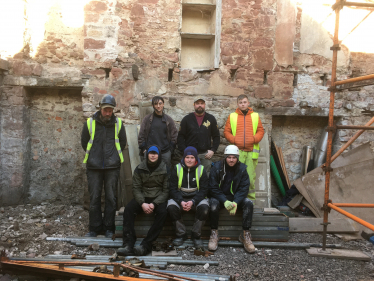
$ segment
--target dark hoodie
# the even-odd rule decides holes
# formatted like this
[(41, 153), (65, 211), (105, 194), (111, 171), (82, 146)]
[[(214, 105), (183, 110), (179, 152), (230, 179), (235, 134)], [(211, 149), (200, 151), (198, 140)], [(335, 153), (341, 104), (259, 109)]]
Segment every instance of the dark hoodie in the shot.
[(169, 183), (170, 189), (170, 198), (177, 202), (180, 205), (182, 201), (186, 202), (191, 201), (194, 203), (194, 206), (197, 206), (200, 202), (202, 200), (207, 196), (209, 180), (205, 170), (204, 169), (201, 177), (199, 181), (200, 188), (197, 191), (196, 170), (200, 164), (200, 160), (198, 157), (196, 164), (192, 168), (187, 168), (184, 162), (184, 157), (181, 161), (181, 163), (183, 170), (182, 188), (189, 189), (196, 189), (195, 191), (191, 192), (184, 192), (178, 189), (178, 183), (177, 168), (175, 167), (172, 172)]
[[(95, 128), (95, 132), (93, 144), (87, 161), (86, 167), (89, 169), (108, 169), (117, 168), (121, 166), (121, 164), (118, 152), (115, 146), (115, 125), (117, 121), (114, 113), (108, 123), (105, 124), (100, 117), (101, 114), (99, 110), (92, 116), (96, 123)], [(85, 122), (83, 128), (81, 136), (81, 142), (82, 148), (86, 151), (90, 136), (87, 125), (87, 122)], [(126, 143), (126, 136), (125, 127), (122, 123), (121, 129), (118, 133), (121, 150), (125, 149)]]
[(161, 151), (159, 147), (156, 145), (152, 145), (148, 147), (146, 153), (147, 166), (151, 174), (154, 170), (156, 170), (159, 165), (161, 164), (162, 160), (161, 154), (159, 153), (158, 154), (159, 156), (157, 161), (153, 163), (154, 162), (149, 161), (148, 157), (149, 153), (148, 151), (150, 147), (155, 146), (159, 151), (160, 152)]
[[(225, 159), (222, 160), (214, 163), (211, 168), (209, 182), (209, 197), (217, 198), (216, 199), (223, 203), (227, 200), (236, 202), (238, 204), (242, 202), (247, 196), (249, 189), (250, 182), (248, 174), (246, 168), (248, 167), (244, 164), (239, 162), (234, 167), (234, 175), (230, 184), (228, 179), (225, 184), (225, 179), (227, 175), (225, 164)], [(230, 186), (230, 192), (228, 195), (225, 195), (222, 185), (226, 186), (225, 191), (228, 185)], [(232, 182), (232, 188), (231, 186)]]
[(234, 179), (236, 171), (240, 163), (239, 161), (232, 167), (230, 167), (224, 160), (224, 167), (223, 174), (220, 187), (224, 195), (231, 201), (233, 200), (233, 195), (231, 192), (231, 185)]

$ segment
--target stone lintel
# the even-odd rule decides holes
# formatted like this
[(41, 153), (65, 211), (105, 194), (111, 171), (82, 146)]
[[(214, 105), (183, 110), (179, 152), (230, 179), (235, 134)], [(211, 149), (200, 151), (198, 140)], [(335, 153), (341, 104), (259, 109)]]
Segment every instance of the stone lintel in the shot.
[(57, 88), (61, 87), (82, 88), (86, 85), (86, 79), (57, 78), (40, 78), (30, 77), (14, 76), (8, 75), (4, 77), (3, 84), (6, 85), (18, 86), (35, 87), (57, 87)]

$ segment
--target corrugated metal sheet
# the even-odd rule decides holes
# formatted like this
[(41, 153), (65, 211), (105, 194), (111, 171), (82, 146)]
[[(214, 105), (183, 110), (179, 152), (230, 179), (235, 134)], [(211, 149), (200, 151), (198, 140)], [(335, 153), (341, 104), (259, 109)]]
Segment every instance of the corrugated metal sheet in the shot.
[[(253, 217), (252, 227), (250, 230), (253, 240), (258, 241), (288, 241), (289, 237), (289, 218), (282, 214), (273, 214), (269, 215), (263, 213), (262, 209), (255, 209)], [(220, 237), (224, 239), (237, 239), (242, 230), (242, 214), (240, 210), (235, 216), (230, 216), (228, 212), (223, 208), (220, 212), (220, 218), (219, 229)], [(137, 216), (135, 222), (135, 228), (137, 237), (145, 237), (154, 219), (153, 215), (147, 215), (143, 213)], [(168, 218), (159, 237), (172, 237), (175, 235), (174, 228), (170, 219)], [(189, 233), (194, 221), (194, 213), (183, 213), (183, 219)], [(122, 235), (123, 216), (116, 216), (116, 234)], [(202, 235), (203, 238), (209, 238), (210, 234), (210, 225), (208, 220), (203, 228)]]

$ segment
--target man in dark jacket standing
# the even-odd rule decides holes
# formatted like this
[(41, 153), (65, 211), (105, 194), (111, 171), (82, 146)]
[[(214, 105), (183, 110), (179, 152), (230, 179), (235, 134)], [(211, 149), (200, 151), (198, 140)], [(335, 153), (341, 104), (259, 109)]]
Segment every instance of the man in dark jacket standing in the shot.
[[(86, 153), (83, 163), (86, 163), (86, 171), (90, 196), (89, 219), (89, 232), (85, 235), (91, 237), (96, 237), (98, 233), (105, 231), (105, 237), (112, 237), (115, 229), (115, 216), (117, 200), (117, 186), (121, 163), (123, 163), (123, 158), (122, 151), (126, 145), (126, 135), (125, 128), (120, 118), (118, 118), (113, 114), (113, 110), (116, 105), (114, 97), (110, 95), (105, 95), (100, 102), (100, 110), (87, 120), (83, 127), (81, 138), (81, 144)], [(103, 185), (105, 192), (105, 201), (104, 218), (102, 218), (101, 205), (101, 197)]]
[(146, 148), (152, 145), (157, 145), (161, 150), (161, 156), (162, 160), (166, 163), (169, 169), (171, 168), (171, 156), (173, 153), (176, 144), (178, 131), (172, 118), (168, 115), (163, 112), (164, 106), (164, 99), (156, 95), (152, 100), (152, 105), (154, 109), (154, 112), (145, 116), (142, 122), (139, 133), (138, 138), (138, 143), (141, 154), (144, 154)]
[(237, 208), (241, 208), (243, 212), (242, 224), (243, 232), (240, 236), (239, 239), (244, 245), (245, 250), (250, 253), (255, 253), (255, 248), (251, 240), (251, 236), (249, 230), (251, 226), (253, 213), (253, 204), (251, 200), (247, 198), (248, 190), (250, 183), (248, 174), (246, 170), (247, 166), (244, 164), (239, 162), (239, 150), (237, 146), (233, 145), (228, 145), (225, 150), (225, 159), (214, 163), (210, 173), (209, 192), (211, 197), (210, 200), (210, 212), (211, 234), (208, 246), (209, 250), (215, 251), (218, 246), (219, 237), (218, 232), (219, 210), (224, 207), (230, 212), (230, 215), (235, 215)]
[[(157, 146), (150, 146), (146, 152), (146, 159), (141, 162), (135, 169), (133, 177), (133, 192), (134, 198), (126, 205), (123, 217), (123, 244), (124, 248), (118, 248), (117, 254), (126, 256), (133, 253), (138, 256), (147, 255), (152, 249), (152, 242), (156, 240), (162, 229), (167, 216), (166, 204), (169, 193), (168, 182), (168, 169), (165, 162), (161, 161), (160, 150)], [(136, 236), (134, 228), (134, 221), (137, 214), (142, 212), (149, 214), (155, 213), (155, 219), (146, 236), (141, 243), (140, 246), (134, 247), (136, 240)]]
[(201, 238), (201, 230), (208, 217), (209, 207), (209, 203), (207, 199), (205, 199), (208, 191), (209, 180), (204, 168), (200, 163), (200, 161), (197, 155), (197, 150), (193, 147), (188, 147), (184, 150), (184, 154), (181, 163), (177, 164), (175, 169), (173, 169), (170, 179), (170, 197), (167, 208), (176, 230), (176, 238), (173, 242), (176, 247), (182, 245), (187, 236), (186, 229), (182, 219), (182, 212), (196, 211), (194, 224), (192, 228), (192, 232), (191, 237), (196, 248), (202, 248), (203, 244)]
[(208, 175), (210, 171), (212, 161), (210, 160), (218, 148), (220, 141), (220, 135), (216, 120), (214, 116), (206, 112), (205, 111), (205, 99), (202, 97), (197, 97), (194, 101), (194, 112), (187, 115), (182, 119), (179, 130), (177, 144), (178, 142), (178, 148), (182, 154), (187, 146), (192, 146), (196, 148), (198, 152), (198, 156)]

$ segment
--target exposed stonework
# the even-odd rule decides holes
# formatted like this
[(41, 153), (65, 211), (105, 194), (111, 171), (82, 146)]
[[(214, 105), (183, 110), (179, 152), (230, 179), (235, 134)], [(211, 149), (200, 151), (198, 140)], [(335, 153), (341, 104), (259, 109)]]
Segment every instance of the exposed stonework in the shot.
[(29, 176), (30, 176), (28, 168), (30, 160), (28, 153), (30, 150), (30, 142), (29, 133), (30, 131), (29, 110), (27, 106), (28, 100), (26, 92), (23, 87), (3, 87), (0, 92), (1, 96), (1, 119), (0, 130), (1, 134), (0, 167), (1, 171), (0, 182), (0, 205), (10, 205), (21, 204), (26, 198), (28, 190), (27, 191)]
[(82, 108), (80, 90), (63, 90), (29, 89), (30, 109), (30, 159), (30, 178), (28, 198), (29, 202), (34, 203), (42, 201), (58, 201), (62, 203), (66, 200), (70, 202), (77, 203), (82, 202), (85, 179), (85, 170), (81, 160), (84, 152), (80, 144), (80, 135), (84, 119), (82, 115)]
[[(27, 27), (23, 39), (25, 47), (12, 57), (7, 57), (7, 63), (0, 61), (0, 121), (1, 193), (7, 192), (6, 204), (15, 204), (29, 200), (36, 202), (38, 197), (37, 186), (44, 185), (35, 174), (38, 169), (45, 169), (41, 162), (43, 157), (49, 156), (51, 144), (46, 145), (48, 154), (42, 144), (29, 141), (33, 131), (44, 134), (51, 125), (56, 134), (61, 134), (61, 143), (69, 140), (62, 127), (60, 132), (55, 130), (53, 126), (63, 121), (55, 119), (38, 131), (32, 122), (36, 109), (43, 105), (41, 94), (31, 95), (34, 88), (48, 88), (45, 93), (52, 93), (44, 102), (58, 105), (57, 101), (64, 100), (69, 104), (64, 105), (64, 116), (57, 114), (57, 107), (48, 111), (50, 116), (59, 117), (66, 121), (69, 115), (79, 116), (81, 122), (97, 110), (99, 101), (105, 93), (113, 94), (117, 101), (116, 114), (127, 124), (139, 124), (144, 109), (141, 105), (149, 102), (154, 95), (162, 95), (165, 100), (165, 111), (174, 118), (178, 126), (183, 116), (192, 111), (194, 96), (205, 95), (207, 102), (207, 110), (216, 116), (221, 134), (221, 144), (215, 159), (219, 157), (227, 143), (223, 137), (223, 128), (228, 114), (236, 108), (236, 96), (247, 93), (254, 109), (259, 112), (267, 132), (272, 136), (272, 130), (287, 137), (280, 144), (286, 156), (292, 178), (297, 177), (297, 156), (301, 151), (304, 136), (296, 131), (310, 130), (310, 143), (317, 143), (323, 121), (318, 121), (318, 126), (311, 125), (313, 118), (328, 116), (329, 96), (328, 88), (331, 83), (331, 35), (309, 14), (303, 11), (305, 1), (298, 1), (292, 6), (293, 1), (261, 0), (222, 0), (222, 12), (219, 68), (202, 71), (179, 68), (182, 49), (179, 32), (181, 28), (182, 6), (180, 1), (170, 0), (97, 0), (87, 2), (85, 6), (78, 8), (83, 11), (81, 27), (65, 26), (58, 1), (46, 10), (49, 14), (44, 25), (44, 39), (38, 43), (33, 38), (32, 29)], [(342, 123), (359, 124), (374, 114), (373, 85), (336, 94), (335, 114)], [(351, 53), (344, 44), (339, 62), (338, 79), (373, 73), (374, 55), (367, 53)], [(72, 150), (76, 155), (71, 157), (66, 165), (68, 172), (76, 164), (81, 174), (73, 172), (76, 183), (84, 180), (79, 160), (78, 148), (74, 144)], [(66, 185), (55, 184), (56, 189), (50, 189), (50, 200), (65, 195)], [(334, 149), (348, 140), (352, 133), (343, 131), (338, 134)], [(80, 91), (80, 97), (60, 94), (56, 95), (55, 89)], [(369, 132), (360, 137), (359, 142), (374, 140)], [(81, 123), (73, 132), (72, 142), (77, 142)], [(307, 116), (306, 129), (302, 122), (297, 123), (300, 116)], [(77, 200), (77, 196), (70, 194), (63, 199), (72, 201)], [(299, 149), (289, 144), (295, 135), (293, 142), (300, 143)], [(26, 3), (26, 9), (31, 9), (34, 2)], [(280, 118), (287, 118), (285, 123), (279, 122)], [(31, 191), (25, 182), (30, 182)], [(323, 6), (323, 11), (330, 7)], [(362, 113), (369, 115), (363, 118)]]

